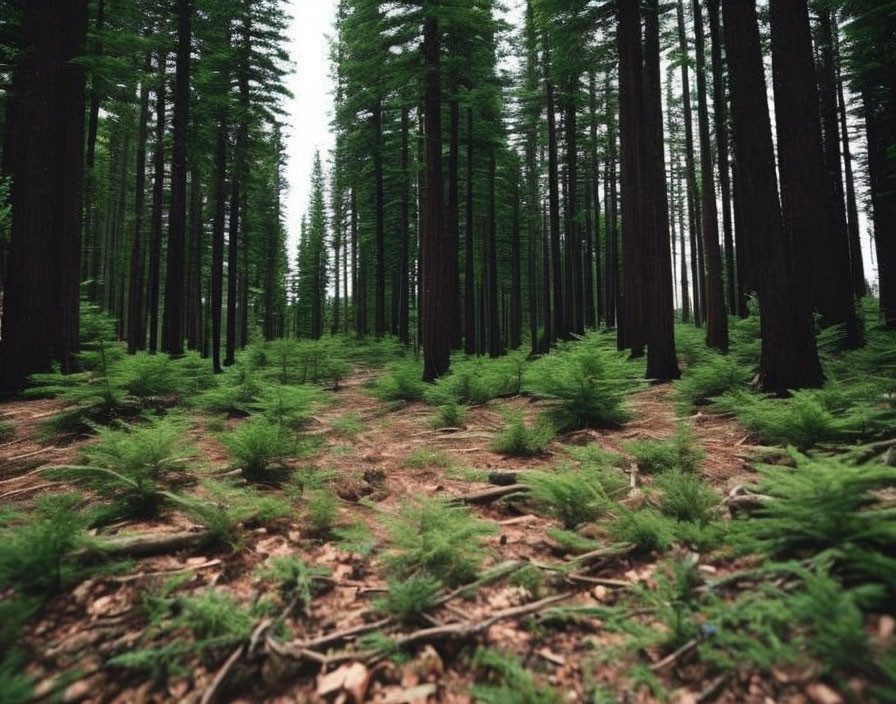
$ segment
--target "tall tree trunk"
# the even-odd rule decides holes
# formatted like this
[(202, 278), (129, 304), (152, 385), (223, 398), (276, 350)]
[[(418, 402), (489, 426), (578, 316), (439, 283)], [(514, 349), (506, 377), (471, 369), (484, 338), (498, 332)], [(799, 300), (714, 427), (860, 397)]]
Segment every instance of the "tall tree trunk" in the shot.
[(685, 168), (687, 187), (687, 201), (689, 232), (690, 258), (693, 290), (692, 300), (694, 321), (697, 326), (702, 325), (703, 320), (702, 281), (703, 273), (700, 269), (698, 258), (701, 216), (697, 193), (696, 171), (694, 157), (695, 152), (689, 69), (690, 62), (684, 12), (684, 0), (678, 0), (677, 11), (677, 20), (681, 66), (682, 98), (685, 129)]
[(53, 361), (59, 361), (64, 372), (74, 372), (79, 339), (79, 289), (84, 170), (85, 75), (83, 67), (73, 60), (84, 54), (88, 19), (87, 0), (33, 0), (25, 5), (21, 39), (22, 50), (13, 76), (13, 96), (8, 108), (13, 124), (13, 139), (6, 145), (13, 150), (9, 163), (12, 179), (12, 218), (8, 276), (5, 283), (0, 360), (0, 392), (15, 392), (25, 387), (29, 374), (48, 370)]
[(188, 349), (200, 351), (203, 337), (203, 316), (202, 293), (203, 258), (204, 249), (203, 234), (204, 227), (203, 208), (203, 197), (201, 179), (198, 169), (194, 166), (191, 171), (190, 188), (190, 249), (187, 292), (187, 320), (186, 329)]
[(705, 43), (702, 8), (699, 0), (693, 0), (693, 10), (696, 43), (698, 111), (700, 142), (702, 210), (702, 233), (706, 264), (705, 278), (706, 282), (705, 314), (707, 334), (707, 345), (724, 353), (728, 351), (728, 331), (721, 257), (719, 242), (719, 228), (709, 120), (707, 96)]
[(708, 0), (707, 4), (710, 26), (714, 113), (714, 119), (722, 210), (723, 236), (725, 251), (725, 263), (728, 312), (733, 314), (738, 308), (736, 255), (734, 243), (731, 192), (727, 103), (723, 61), (723, 43), (720, 16), (720, 0)]
[(854, 294), (858, 299), (866, 296), (868, 292), (864, 269), (864, 262), (861, 243), (860, 228), (851, 145), (847, 121), (847, 106), (844, 94), (844, 83), (840, 67), (839, 38), (835, 29), (834, 39), (837, 56), (837, 95), (839, 120), (843, 151), (843, 159), (845, 175), (845, 192), (850, 250), (850, 257)]
[(566, 320), (571, 332), (581, 335), (585, 329), (584, 313), (583, 270), (581, 235), (578, 220), (579, 213), (578, 196), (579, 185), (578, 176), (578, 138), (577, 111), (575, 96), (578, 86), (577, 78), (567, 86), (567, 94), (564, 99), (565, 115), (564, 120), (566, 155), (567, 199), (567, 220), (566, 245), (567, 273), (567, 309)]
[(211, 336), (213, 369), (216, 374), (223, 371), (221, 363), (221, 347), (223, 288), (224, 249), (227, 192), (226, 173), (227, 168), (228, 122), (226, 110), (222, 110), (217, 127), (215, 173), (215, 207), (212, 237), (211, 288), (210, 292), (212, 328)]
[(377, 338), (381, 338), (385, 333), (385, 243), (384, 216), (383, 151), (382, 101), (378, 99), (373, 108), (373, 132), (374, 136), (373, 159), (374, 168), (375, 226), (375, 314), (374, 331)]
[(158, 52), (158, 81), (156, 89), (153, 166), (153, 185), (151, 215), (151, 229), (147, 287), (149, 334), (148, 350), (154, 354), (158, 349), (160, 277), (161, 273), (161, 255), (163, 196), (165, 173), (165, 162), (164, 141), (166, 122), (166, 77), (167, 55), (163, 49)]
[(617, 325), (620, 307), (618, 244), (617, 213), (617, 174), (616, 170), (617, 156), (617, 140), (616, 125), (611, 106), (613, 102), (610, 96), (610, 77), (608, 72), (606, 76), (605, 91), (606, 99), (607, 149), (605, 174), (606, 234), (606, 254), (605, 293), (604, 297), (605, 309), (604, 313), (607, 326), (611, 328)]
[(621, 146), (621, 216), (623, 236), (623, 317), (618, 331), (619, 347), (630, 350), (633, 357), (642, 357), (647, 340), (644, 292), (646, 273), (644, 262), (645, 229), (654, 225), (646, 220), (642, 196), (646, 193), (647, 183), (643, 173), (641, 155), (645, 137), (643, 76), (640, 10), (638, 0), (619, 0), (618, 9), (620, 142)]
[[(88, 290), (89, 300), (97, 301), (97, 280), (99, 272), (92, 265), (98, 262), (100, 245), (97, 218), (97, 186), (94, 172), (101, 97), (97, 76), (91, 79), (86, 151), (84, 230), (87, 247), (82, 265), (82, 279), (91, 281)], [(98, 0), (95, 23), (96, 38), (93, 45), (93, 56), (100, 57), (103, 53), (102, 37), (105, 27), (105, 18), (106, 0)]]
[(802, 293), (791, 277), (775, 174), (775, 162), (759, 31), (754, 0), (723, 0), (724, 32), (729, 68), (735, 154), (738, 180), (743, 180), (742, 220), (745, 246), (751, 250), (750, 258), (763, 263), (757, 270), (762, 347), (760, 358), (759, 383), (765, 391), (784, 394), (790, 390), (821, 385), (823, 381), (810, 311)]
[(398, 336), (401, 343), (408, 346), (410, 342), (409, 316), (410, 310), (409, 260), (410, 256), (410, 209), (411, 205), (410, 160), (410, 149), (409, 145), (410, 131), (408, 108), (403, 108), (401, 116), (401, 226), (399, 252), (399, 293), (398, 316)]
[(467, 144), (465, 245), (464, 314), (465, 345), (464, 350), (467, 355), (475, 355), (477, 348), (475, 294), (474, 218), (474, 124), (472, 107), (467, 108)]
[(146, 170), (149, 112), (149, 77), (152, 66), (152, 53), (147, 51), (144, 69), (144, 74), (141, 80), (139, 121), (137, 151), (134, 214), (134, 234), (132, 250), (130, 274), (128, 330), (127, 341), (129, 354), (134, 354), (145, 346), (144, 291), (144, 272), (145, 252), (143, 248), (143, 225), (145, 212)]
[(523, 311), (522, 294), (521, 247), (520, 230), (521, 226), (520, 217), (520, 174), (516, 164), (512, 171), (513, 182), (512, 189), (513, 198), (512, 203), (511, 232), (511, 286), (509, 308), (509, 346), (515, 350), (520, 347), (522, 339)]
[(434, 17), (426, 17), (424, 23), (425, 103), (426, 204), (420, 241), (422, 284), (422, 305), (421, 316), (424, 363), (423, 381), (433, 381), (448, 372), (453, 332), (445, 325), (446, 297), (450, 290), (447, 274), (446, 254), (451, 250), (446, 241), (443, 205), (440, 48), (441, 42), (438, 20)]
[(647, 344), (647, 378), (662, 381), (680, 378), (676, 352), (674, 324), (674, 297), (670, 243), (667, 186), (665, 164), (660, 63), (659, 8), (658, 0), (646, 0), (644, 12), (644, 64), (642, 77), (643, 113), (643, 128), (640, 155), (640, 182), (644, 184), (645, 192), (642, 202), (645, 213), (642, 221), (645, 231), (645, 253), (643, 264), (645, 291), (644, 300), (646, 329), (643, 336)]
[(589, 118), (591, 180), (586, 186), (586, 194), (591, 194), (592, 202), (586, 205), (590, 216), (593, 211), (593, 229), (588, 235), (590, 251), (586, 266), (586, 324), (590, 327), (597, 327), (603, 315), (601, 301), (603, 297), (601, 269), (601, 206), (597, 127), (598, 125), (596, 75), (593, 70), (589, 76)]
[(445, 302), (447, 323), (453, 334), (451, 341), (452, 349), (460, 349), (463, 344), (463, 330), (461, 322), (459, 270), (458, 264), (460, 231), (459, 198), (459, 151), (460, 113), (459, 102), (456, 96), (458, 89), (457, 81), (453, 80), (451, 90), (453, 95), (449, 107), (449, 153), (448, 176), (447, 221), (448, 232), (446, 268), (448, 278), (449, 292)]
[(826, 171), (807, 0), (771, 0), (772, 54), (779, 166), (785, 231), (791, 246), (790, 273), (802, 286), (803, 293), (820, 313), (823, 326), (844, 325), (842, 345), (852, 350), (862, 343), (855, 309), (849, 262), (849, 249), (844, 210), (839, 207), (830, 175)]
[(171, 188), (171, 201), (170, 205), (162, 347), (162, 351), (178, 357), (183, 353), (184, 262), (187, 198), (187, 138), (190, 86), (191, 20), (192, 10), (190, 0), (177, 0), (178, 34), (173, 121), (173, 142)]
[(489, 356), (493, 358), (499, 357), (503, 353), (501, 342), (501, 329), (499, 312), (497, 264), (497, 232), (496, 203), (497, 199), (496, 182), (496, 156), (493, 149), (489, 156), (488, 189), (488, 199), (489, 207), (485, 243), (485, 277), (486, 297), (486, 336)]
[(564, 299), (561, 248), (559, 182), (555, 95), (554, 85), (551, 76), (551, 60), (548, 46), (544, 53), (544, 64), (547, 118), (548, 146), (549, 214), (552, 270), (553, 312), (552, 338), (548, 341), (549, 345), (556, 339), (568, 339), (568, 334), (566, 315), (566, 303)]

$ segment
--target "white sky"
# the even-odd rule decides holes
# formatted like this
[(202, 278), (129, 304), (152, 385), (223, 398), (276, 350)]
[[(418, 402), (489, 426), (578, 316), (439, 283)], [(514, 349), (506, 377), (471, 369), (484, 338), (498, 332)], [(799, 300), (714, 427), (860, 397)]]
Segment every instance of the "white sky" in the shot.
[(294, 72), (288, 79), (288, 85), (294, 97), (287, 105), (287, 119), (288, 139), (286, 176), (290, 187), (286, 200), (286, 224), (289, 237), (289, 256), (292, 261), (298, 240), (301, 220), (310, 197), (310, 178), (314, 151), (318, 148), (325, 163), (333, 142), (330, 126), (333, 106), (331, 90), (328, 37), (332, 34), (336, 11), (336, 0), (291, 0), (290, 8), (293, 19), (289, 34), (290, 41), (288, 48), (292, 59)]

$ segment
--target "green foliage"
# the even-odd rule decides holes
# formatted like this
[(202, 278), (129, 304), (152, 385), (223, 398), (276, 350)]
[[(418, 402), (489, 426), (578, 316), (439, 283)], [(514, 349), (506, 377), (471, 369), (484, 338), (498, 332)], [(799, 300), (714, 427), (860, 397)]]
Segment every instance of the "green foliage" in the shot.
[(426, 393), (426, 386), (422, 380), (422, 363), (410, 360), (404, 360), (393, 363), (387, 367), (384, 373), (375, 380), (373, 391), (374, 395), (382, 401), (393, 402), (414, 402), (424, 400)]
[(725, 356), (715, 353), (711, 353), (687, 368), (681, 380), (675, 384), (678, 396), (687, 408), (705, 404), (724, 393), (744, 387), (751, 380), (752, 370), (741, 364), (731, 356)]
[(84, 455), (87, 466), (54, 470), (54, 474), (76, 479), (113, 502), (115, 510), (126, 516), (145, 516), (155, 514), (165, 497), (165, 493), (160, 485), (170, 473), (182, 469), (189, 456), (183, 421), (170, 417), (150, 419), (143, 425), (122, 424), (116, 429), (94, 426), (97, 436), (96, 443), (84, 446)]
[(772, 466), (759, 467), (763, 478), (757, 490), (773, 498), (750, 519), (739, 521), (733, 526), (741, 538), (774, 556), (797, 556), (829, 550), (845, 568), (868, 579), (896, 587), (896, 560), (891, 556), (896, 534), (896, 509), (882, 498), (880, 492), (896, 486), (896, 468), (873, 464), (852, 466), (833, 458), (809, 458), (794, 453), (795, 468)]
[(237, 364), (224, 374), (218, 386), (206, 390), (195, 399), (195, 403), (198, 408), (210, 413), (223, 414), (230, 416), (244, 416), (249, 414), (262, 390), (261, 384), (252, 370), (245, 365)]
[(533, 456), (543, 454), (551, 442), (554, 436), (554, 430), (549, 421), (542, 417), (531, 427), (526, 424), (521, 413), (513, 413), (508, 416), (508, 425), (492, 442), (491, 446), (494, 451), (501, 454), (515, 456)]
[(417, 499), (406, 502), (396, 515), (384, 517), (390, 540), (389, 550), (384, 559), (392, 577), (399, 579), (424, 572), (451, 587), (474, 579), (487, 552), (483, 544), (484, 538), (494, 532), (494, 526), (478, 518), (466, 508), (452, 505), (445, 501), (436, 499)]
[(628, 486), (626, 479), (619, 471), (610, 469), (584, 468), (577, 470), (559, 468), (553, 471), (538, 471), (528, 472), (521, 476), (520, 481), (531, 488), (529, 494), (533, 500), (563, 522), (566, 529), (573, 529), (583, 523), (594, 520), (606, 514), (615, 500), (624, 496)]
[(471, 688), (471, 693), (477, 703), (484, 704), (561, 704), (564, 700), (562, 696), (552, 688), (536, 682), (531, 672), (514, 657), (491, 649), (479, 648), (473, 656), (472, 665), (476, 675), (476, 683)]
[(464, 427), (467, 414), (466, 410), (462, 405), (452, 402), (439, 405), (438, 414), (434, 420), (434, 426), (437, 428), (460, 428)]
[(284, 429), (296, 430), (306, 425), (312, 418), (316, 407), (320, 402), (320, 391), (308, 386), (287, 386), (276, 384), (266, 384), (261, 387), (256, 400), (248, 405), (252, 412), (260, 414), (271, 423), (279, 426)]
[(180, 369), (167, 355), (161, 354), (138, 353), (124, 358), (110, 368), (109, 379), (113, 386), (124, 391), (127, 395), (143, 399), (177, 394), (185, 388), (184, 379)]
[(176, 376), (182, 381), (182, 387), (177, 390), (192, 396), (213, 388), (217, 385), (218, 381), (212, 367), (207, 360), (201, 356), (199, 352), (192, 350), (187, 350), (183, 356), (175, 360)]
[(617, 516), (608, 526), (609, 535), (618, 542), (633, 544), (639, 553), (663, 552), (669, 549), (675, 541), (675, 527), (671, 520), (658, 512), (651, 509), (643, 509), (633, 510), (622, 508)]
[(366, 558), (372, 553), (376, 546), (376, 540), (367, 525), (362, 522), (358, 521), (347, 526), (339, 527), (333, 530), (334, 535), (338, 538), (337, 545), (341, 550)]
[(516, 395), (521, 392), (526, 363), (523, 353), (516, 352), (499, 358), (469, 357), (454, 360), (449, 374), (437, 380), (426, 396), (427, 402), (436, 405), (454, 404), (473, 405), (482, 405), (495, 398)]
[(720, 501), (718, 494), (695, 474), (678, 470), (672, 470), (659, 475), (656, 480), (656, 484), (661, 490), (660, 509), (663, 514), (681, 521), (687, 521), (701, 523), (708, 523)]
[(655, 441), (643, 440), (630, 443), (625, 448), (634, 456), (640, 471), (651, 474), (677, 470), (685, 472), (696, 472), (703, 457), (703, 453), (696, 445), (690, 432), (686, 427), (682, 426), (674, 436), (668, 440), (662, 441)]
[(26, 662), (24, 657), (19, 651), (11, 651), (0, 658), (0, 700), (5, 704), (26, 704), (33, 700), (33, 680), (31, 676), (25, 674), (25, 668)]
[(182, 500), (182, 507), (186, 513), (205, 527), (210, 532), (210, 540), (213, 544), (228, 545), (234, 548), (239, 546), (241, 526), (252, 521), (262, 524), (272, 522), (291, 515), (292, 509), (288, 504), (272, 497), (264, 495), (248, 487), (239, 487), (225, 482), (208, 482), (202, 483), (203, 497)]
[(795, 447), (800, 450), (807, 450), (821, 443), (840, 441), (851, 436), (851, 424), (849, 419), (836, 417), (822, 402), (824, 396), (816, 391), (796, 391), (789, 399), (766, 397), (744, 391), (736, 391), (720, 397), (715, 404), (721, 409), (736, 414), (741, 424), (762, 442), (770, 444)]
[(275, 467), (282, 467), (285, 459), (294, 449), (294, 445), (285, 434), (279, 425), (263, 417), (252, 417), (222, 438), (224, 443), (228, 449), (236, 467), (240, 468), (247, 479), (256, 480), (268, 478)]
[(330, 489), (324, 488), (313, 491), (308, 497), (306, 516), (309, 528), (315, 535), (328, 535), (332, 530), (339, 516), (339, 502), (335, 494)]
[(453, 463), (452, 458), (446, 453), (440, 450), (435, 450), (427, 448), (421, 448), (410, 455), (403, 461), (402, 466), (409, 468), (419, 469), (423, 469), (435, 467), (442, 468), (449, 468)]
[(0, 443), (4, 443), (12, 439), (15, 434), (15, 427), (13, 422), (4, 421), (0, 421)]
[(263, 580), (275, 582), (281, 593), (288, 599), (295, 599), (301, 606), (308, 606), (311, 602), (316, 585), (320, 579), (328, 575), (329, 571), (323, 568), (309, 565), (299, 557), (294, 555), (282, 555), (272, 557), (259, 571), (259, 575)]
[(404, 579), (393, 579), (388, 581), (388, 590), (385, 597), (376, 602), (377, 608), (404, 620), (412, 619), (424, 613), (433, 606), (442, 587), (440, 580), (427, 574), (409, 576)]
[(611, 451), (606, 450), (596, 443), (592, 443), (585, 445), (571, 445), (564, 448), (571, 458), (582, 466), (587, 466), (601, 468), (625, 468), (628, 464), (626, 458), (619, 454)]
[(531, 365), (526, 381), (526, 387), (538, 395), (556, 401), (547, 414), (559, 432), (586, 427), (600, 428), (621, 426), (631, 417), (625, 406), (625, 397), (639, 386), (636, 377), (638, 366), (625, 360), (623, 356), (607, 349), (586, 336), (582, 342), (562, 347)]
[(332, 419), (330, 424), (335, 434), (340, 437), (351, 438), (356, 436), (364, 431), (364, 422), (362, 417), (358, 413), (350, 412), (342, 416)]
[(78, 578), (82, 571), (72, 554), (74, 549), (86, 543), (84, 531), (90, 519), (77, 509), (83, 498), (76, 494), (45, 495), (37, 500), (33, 515), (19, 522), (13, 522), (0, 531), (0, 590), (13, 589), (20, 594), (42, 596), (55, 594)]
[(211, 588), (195, 596), (180, 600), (180, 613), (175, 621), (176, 625), (187, 628), (201, 641), (237, 641), (248, 637), (253, 625), (253, 619), (247, 610), (239, 606), (230, 596), (214, 588)]
[(510, 583), (515, 586), (525, 589), (531, 596), (538, 596), (542, 590), (545, 580), (544, 574), (541, 569), (532, 564), (528, 564), (523, 567), (513, 572), (510, 578)]
[(546, 535), (552, 540), (560, 545), (565, 551), (577, 554), (589, 552), (599, 547), (596, 542), (573, 531), (554, 528), (549, 528)]

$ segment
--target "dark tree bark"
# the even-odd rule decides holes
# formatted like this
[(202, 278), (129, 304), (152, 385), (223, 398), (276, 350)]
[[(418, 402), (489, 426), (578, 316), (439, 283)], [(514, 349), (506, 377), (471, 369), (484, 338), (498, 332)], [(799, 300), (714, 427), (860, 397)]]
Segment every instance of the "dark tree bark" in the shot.
[(503, 352), (501, 340), (501, 329), (499, 313), (496, 243), (497, 239), (497, 226), (496, 207), (497, 203), (496, 180), (496, 156), (493, 150), (489, 156), (488, 189), (488, 199), (489, 207), (485, 243), (485, 272), (484, 283), (486, 291), (486, 337), (489, 356), (493, 358), (499, 357)]
[(421, 330), (424, 359), (424, 381), (433, 381), (446, 373), (449, 369), (452, 333), (445, 324), (446, 298), (450, 291), (446, 259), (450, 251), (444, 225), (442, 164), (441, 85), (440, 49), (441, 41), (438, 20), (434, 17), (427, 17), (424, 22), (423, 54), (425, 67), (425, 116), (426, 158), (426, 203), (420, 240), (422, 284)]
[(706, 321), (707, 345), (724, 353), (728, 351), (728, 331), (721, 257), (719, 242), (719, 228), (708, 109), (706, 77), (706, 56), (702, 8), (699, 0), (693, 0), (693, 8), (696, 43), (698, 114), (700, 141), (702, 212), (702, 234), (706, 263), (704, 312)]
[(727, 98), (724, 76), (723, 55), (723, 43), (720, 16), (720, 0), (707, 0), (712, 48), (711, 52), (714, 107), (714, 119), (719, 177), (722, 207), (723, 238), (725, 250), (725, 263), (728, 312), (732, 314), (737, 311), (738, 306), (736, 257), (733, 232), (732, 201), (729, 156), (729, 148)]
[(460, 105), (456, 94), (458, 89), (457, 81), (453, 80), (452, 91), (454, 95), (449, 106), (449, 154), (448, 177), (447, 220), (448, 233), (446, 269), (450, 288), (448, 297), (445, 302), (446, 312), (446, 321), (452, 333), (451, 345), (453, 349), (460, 349), (463, 344), (463, 328), (461, 323), (459, 270), (458, 261), (460, 245), (459, 160)]
[[(807, 0), (771, 0), (772, 53), (779, 167), (785, 231), (791, 246), (790, 273), (800, 283), (809, 301), (820, 312), (823, 325), (844, 325), (843, 346), (851, 349), (860, 345), (862, 336), (858, 325), (850, 275), (848, 238), (844, 211), (839, 207), (830, 174), (826, 172)], [(836, 158), (839, 163), (839, 148)]]
[(567, 196), (566, 200), (567, 214), (566, 249), (565, 253), (567, 262), (567, 291), (566, 295), (567, 309), (566, 320), (570, 332), (581, 335), (585, 327), (584, 316), (583, 271), (581, 236), (578, 220), (579, 213), (578, 194), (579, 187), (578, 172), (578, 130), (575, 94), (578, 88), (576, 79), (567, 89), (564, 101), (565, 112), (564, 125), (565, 132)]
[[(697, 326), (703, 325), (703, 286), (702, 282), (703, 274), (699, 267), (699, 258), (698, 258), (701, 216), (697, 193), (696, 171), (694, 157), (695, 152), (689, 69), (689, 54), (684, 13), (684, 0), (678, 0), (677, 11), (677, 20), (681, 66), (682, 96), (685, 131), (685, 169), (687, 188), (687, 202), (689, 233), (690, 257), (693, 291), (692, 299), (694, 321)], [(683, 316), (684, 322), (688, 322), (689, 316)]]
[(598, 125), (596, 76), (593, 70), (589, 76), (589, 110), (590, 158), (591, 178), (586, 187), (586, 198), (590, 198), (591, 202), (586, 204), (589, 220), (593, 212), (593, 226), (587, 235), (589, 251), (585, 274), (586, 296), (585, 302), (586, 312), (586, 324), (590, 327), (597, 327), (603, 315), (601, 302), (602, 296), (601, 255), (601, 207), (597, 125)]
[(375, 336), (380, 339), (385, 333), (385, 243), (383, 166), (382, 101), (378, 99), (373, 108), (372, 116), (374, 141), (373, 151), (375, 214), (375, 273), (374, 328)]
[(403, 109), (401, 119), (401, 159), (402, 181), (401, 229), (399, 251), (399, 313), (398, 336), (400, 341), (407, 346), (410, 342), (409, 319), (410, 302), (409, 298), (410, 292), (409, 277), (410, 217), (410, 176), (409, 117), (407, 109)]
[(465, 337), (464, 344), (464, 350), (467, 355), (475, 355), (477, 350), (476, 329), (475, 284), (474, 221), (474, 132), (473, 109), (469, 106), (467, 113), (466, 213), (465, 232), (464, 324)]
[(660, 67), (659, 0), (646, 0), (644, 12), (644, 66), (642, 78), (643, 104), (643, 127), (640, 160), (641, 181), (646, 189), (643, 200), (646, 254), (643, 267), (645, 274), (645, 315), (647, 327), (644, 336), (647, 346), (647, 378), (662, 381), (680, 378), (675, 343), (674, 318), (674, 299), (670, 245), (667, 186), (665, 166)]
[(145, 252), (143, 246), (143, 226), (145, 211), (146, 170), (149, 112), (149, 76), (152, 66), (152, 53), (147, 51), (143, 77), (141, 81), (139, 121), (137, 149), (134, 215), (134, 236), (132, 248), (129, 289), (129, 308), (127, 341), (129, 354), (134, 354), (145, 346), (144, 297), (144, 272)]
[[(611, 106), (610, 91), (610, 78), (608, 71), (605, 84), (606, 101), (607, 149), (605, 174), (606, 234), (606, 270), (605, 277), (604, 314), (607, 326), (611, 328), (616, 326), (620, 308), (618, 245), (617, 214), (617, 174), (616, 170), (617, 156), (617, 139), (616, 126)], [(620, 343), (622, 336), (618, 336)]]
[(217, 128), (215, 171), (215, 206), (212, 239), (211, 284), (210, 292), (212, 328), (211, 336), (213, 369), (215, 373), (222, 373), (221, 356), (222, 309), (223, 303), (223, 279), (225, 224), (227, 193), (226, 173), (227, 169), (228, 125), (226, 111), (222, 111)]
[(735, 235), (735, 248), (738, 277), (737, 295), (737, 315), (742, 318), (747, 318), (750, 314), (748, 302), (748, 296), (755, 294), (758, 288), (756, 281), (755, 267), (752, 262), (746, 241), (743, 224), (743, 210), (746, 197), (742, 185), (743, 181), (738, 174), (738, 165), (735, 157), (732, 166), (732, 191), (733, 215)]
[(783, 394), (792, 389), (819, 386), (823, 381), (809, 307), (799, 286), (794, 283), (791, 275), (775, 175), (775, 163), (759, 32), (754, 0), (723, 0), (724, 32), (729, 68), (734, 141), (738, 179), (743, 181), (742, 223), (744, 232), (743, 245), (751, 250), (751, 259), (763, 262), (757, 270), (762, 347), (760, 359), (759, 382), (764, 391)]
[(555, 92), (550, 69), (550, 50), (546, 46), (544, 54), (544, 64), (547, 118), (548, 148), (549, 214), (552, 272), (553, 312), (552, 336), (549, 340), (548, 345), (557, 339), (567, 339), (568, 335), (567, 321), (565, 316), (566, 304), (564, 299), (560, 232), (560, 210), (557, 133), (556, 120)]
[(645, 137), (643, 87), (643, 72), (640, 11), (638, 0), (618, 0), (618, 11), (620, 136), (621, 152), (621, 199), (623, 286), (623, 314), (618, 332), (620, 349), (629, 349), (634, 357), (642, 356), (647, 340), (644, 288), (647, 274), (644, 263), (644, 229), (654, 224), (646, 221), (642, 195), (646, 193), (647, 183), (641, 168), (643, 164), (641, 156)]
[(513, 184), (512, 197), (511, 238), (511, 284), (509, 308), (509, 347), (515, 350), (521, 347), (523, 318), (521, 254), (520, 189), (520, 175), (516, 166), (512, 169)]
[(183, 352), (184, 264), (187, 200), (187, 136), (190, 88), (191, 18), (192, 10), (190, 0), (177, 0), (178, 33), (173, 120), (173, 143), (171, 181), (171, 196), (167, 256), (162, 351), (178, 357)]
[[(202, 181), (198, 170), (195, 166), (191, 169), (190, 186), (190, 235), (186, 295), (186, 333), (188, 349), (200, 351), (202, 346), (203, 330), (202, 282), (204, 245), (203, 238), (203, 230), (204, 226)], [(273, 291), (273, 287), (267, 290)]]
[(0, 392), (16, 392), (24, 387), (30, 374), (47, 370), (53, 361), (59, 361), (64, 372), (75, 371), (79, 337), (79, 289), (84, 169), (85, 74), (82, 66), (72, 61), (85, 52), (88, 17), (87, 0), (33, 0), (24, 7), (21, 52), (14, 74), (12, 95), (8, 110), (13, 122), (13, 138), (6, 146), (14, 152), (10, 155), (12, 220), (8, 275), (5, 282), (0, 359)]
[(851, 270), (855, 296), (860, 299), (868, 294), (868, 289), (865, 275), (860, 233), (860, 229), (851, 143), (847, 121), (847, 107), (844, 94), (844, 84), (840, 68), (839, 39), (836, 31), (834, 31), (834, 41), (837, 54), (837, 97), (839, 122), (842, 141), (845, 182), (845, 192), (850, 250)]
[[(97, 192), (94, 173), (101, 96), (97, 78), (95, 75), (91, 81), (86, 151), (85, 208), (84, 236), (87, 250), (83, 259), (83, 279), (92, 281), (88, 287), (88, 298), (96, 302), (98, 293), (97, 280), (99, 273), (94, 265), (98, 263), (100, 253), (99, 230), (97, 219)], [(106, 0), (98, 0), (95, 23), (96, 39), (93, 45), (93, 54), (98, 57), (103, 53), (102, 35), (105, 25), (105, 16)]]
[(158, 82), (156, 86), (153, 167), (153, 185), (151, 215), (151, 227), (147, 287), (149, 334), (148, 350), (154, 354), (158, 349), (159, 313), (163, 196), (165, 169), (164, 139), (166, 123), (166, 77), (167, 55), (165, 51), (160, 51), (157, 58)]

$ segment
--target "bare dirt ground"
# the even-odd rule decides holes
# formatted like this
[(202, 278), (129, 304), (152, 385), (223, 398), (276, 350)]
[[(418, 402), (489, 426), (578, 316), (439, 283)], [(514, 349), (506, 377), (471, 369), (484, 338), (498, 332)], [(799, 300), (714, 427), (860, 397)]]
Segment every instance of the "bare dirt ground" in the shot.
[[(569, 702), (583, 702), (590, 682), (617, 682), (626, 662), (604, 662), (600, 654), (619, 643), (620, 637), (603, 629), (600, 618), (590, 617), (552, 629), (525, 615), (500, 620), (465, 638), (422, 640), (405, 662), (357, 660), (343, 654), (354, 638), (347, 637), (303, 655), (296, 650), (323, 637), (382, 619), (371, 606), (385, 586), (376, 560), (341, 551), (334, 542), (309, 536), (301, 514), (292, 519), (249, 530), (237, 552), (194, 549), (137, 560), (125, 574), (93, 578), (49, 602), (27, 629), (25, 644), (32, 655), (28, 668), (38, 681), (37, 694), (46, 701), (56, 694), (65, 702), (285, 702), (470, 703), (469, 646), (476, 642), (516, 653), (540, 681), (554, 686)], [(673, 435), (680, 422), (669, 386), (653, 386), (632, 398), (634, 419), (620, 430), (582, 432), (557, 439), (545, 456), (529, 459), (506, 458), (490, 451), (490, 438), (504, 424), (503, 407), (512, 406), (534, 415), (544, 404), (520, 397), (470, 410), (464, 428), (449, 433), (432, 429), (433, 409), (417, 403), (389, 412), (364, 389), (370, 373), (360, 373), (347, 380), (309, 430), (325, 440), (314, 457), (295, 461), (335, 472), (334, 488), (341, 499), (341, 523), (366, 522), (378, 538), (384, 535), (376, 513), (395, 510), (408, 496), (457, 496), (491, 486), (481, 480), (483, 471), (522, 472), (550, 467), (565, 455), (563, 445), (593, 443), (618, 453), (633, 438), (662, 439)], [(255, 571), (269, 556), (293, 554), (329, 570), (328, 588), (304, 611), (287, 616), (292, 651), (278, 654), (263, 637), (233, 653), (228, 649), (161, 683), (134, 672), (104, 666), (106, 659), (136, 647), (146, 626), (140, 607), (141, 595), (175, 573), (187, 575), (181, 589), (193, 594), (213, 585), (246, 605), (258, 601), (267, 590)], [(537, 597), (504, 580), (479, 588), (473, 595), (456, 595), (428, 615), (429, 627), (466, 626), (546, 596), (563, 595), (562, 605), (605, 605), (614, 603), (629, 584), (651, 584), (658, 560), (622, 554), (594, 560), (582, 581), (559, 581)], [(39, 439), (39, 422), (57, 408), (54, 401), (21, 401), (0, 406), (0, 415), (16, 424), (15, 437), (0, 447), (0, 502), (27, 505), (41, 492), (65, 489), (42, 478), (35, 468), (77, 461), (78, 444), (60, 447)], [(643, 654), (680, 704), (794, 704), (808, 702), (804, 678), (789, 672), (765, 681), (749, 673), (715, 682), (684, 653), (667, 663), (660, 652)], [(512, 559), (552, 565), (570, 558), (545, 533), (558, 522), (533, 513), (523, 501), (510, 501), (477, 506), (472, 509), (496, 525), (487, 569)], [(746, 464), (747, 436), (731, 419), (704, 412), (687, 419), (705, 456), (701, 470), (721, 494), (755, 477)], [(227, 453), (201, 420), (192, 433), (206, 471), (227, 469)], [(115, 525), (111, 532), (174, 532), (192, 528), (188, 519), (172, 511), (156, 522)], [(645, 686), (624, 692), (620, 701), (642, 704), (658, 701)], [(734, 566), (698, 555), (703, 574), (720, 575)], [(364, 424), (358, 432), (342, 432), (335, 426), (349, 413)], [(393, 626), (391, 636), (411, 633), (416, 627)], [(419, 452), (426, 451), (434, 464), (419, 463)], [(226, 683), (216, 687), (216, 675), (226, 674)]]

